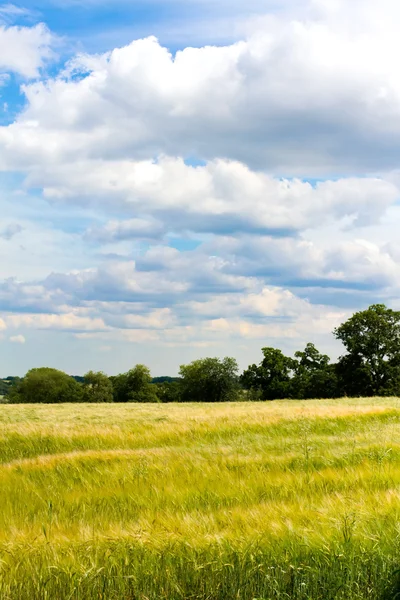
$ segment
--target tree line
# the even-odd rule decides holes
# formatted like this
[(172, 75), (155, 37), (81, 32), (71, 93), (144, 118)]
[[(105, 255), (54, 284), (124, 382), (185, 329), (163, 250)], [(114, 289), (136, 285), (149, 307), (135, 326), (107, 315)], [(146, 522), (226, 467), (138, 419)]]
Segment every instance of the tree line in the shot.
[(82, 377), (73, 377), (53, 368), (33, 368), (22, 378), (9, 378), (1, 380), (0, 393), (11, 403), (113, 402), (117, 403), (138, 402), (217, 402), (241, 400), (258, 400), (328, 398), (348, 396), (400, 396), (400, 311), (394, 311), (381, 304), (374, 304), (366, 310), (356, 313), (333, 331), (334, 336), (343, 343), (346, 352), (334, 364), (311, 343), (292, 357), (284, 355), (281, 350), (270, 347), (262, 347), (262, 358), (259, 364), (250, 365), (241, 375), (236, 361), (233, 357), (201, 359), (180, 367), (179, 377), (166, 377), (152, 378), (150, 371), (145, 365), (138, 364), (126, 373), (109, 377), (103, 373), (90, 371)]

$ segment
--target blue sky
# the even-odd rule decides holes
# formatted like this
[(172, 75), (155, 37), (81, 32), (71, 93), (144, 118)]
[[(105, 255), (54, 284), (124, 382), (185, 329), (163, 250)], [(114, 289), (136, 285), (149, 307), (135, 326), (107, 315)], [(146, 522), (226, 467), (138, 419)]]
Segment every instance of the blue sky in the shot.
[(190, 44), (200, 47), (206, 43), (223, 43), (236, 41), (234, 31), (229, 27), (229, 23), (235, 23), (235, 28), (240, 28), (241, 24), (253, 16), (263, 14), (265, 8), (277, 10), (276, 2), (254, 0), (245, 3), (240, 0), (213, 2), (206, 0), (135, 0), (73, 1), (39, 1), (33, 0), (28, 3), (13, 3), (18, 10), (10, 10), (7, 20), (21, 23), (30, 24), (40, 21), (45, 22), (51, 30), (64, 40), (64, 49), (68, 52), (78, 49), (93, 52), (102, 52), (114, 47), (130, 43), (135, 38), (155, 35), (173, 51)]
[(34, 366), (52, 366), (77, 375), (96, 368), (114, 374), (143, 361), (155, 375), (176, 374), (181, 364), (199, 357), (234, 355), (242, 368), (260, 359), (260, 347), (272, 345), (290, 354), (310, 341), (335, 358), (342, 351), (330, 332), (351, 313), (379, 300), (398, 309), (400, 280), (398, 231), (400, 224), (400, 84), (396, 59), (400, 10), (394, 0), (356, 0), (351, 5), (341, 0), (235, 0), (81, 1), (34, 1), (0, 5), (0, 352), (1, 375), (22, 374)]

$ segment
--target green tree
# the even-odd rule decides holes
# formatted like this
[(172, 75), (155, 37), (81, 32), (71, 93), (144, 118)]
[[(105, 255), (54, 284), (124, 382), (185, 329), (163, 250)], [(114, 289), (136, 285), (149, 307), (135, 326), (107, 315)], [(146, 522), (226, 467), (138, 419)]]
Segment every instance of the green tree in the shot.
[(297, 364), (295, 366), (294, 375), (291, 381), (292, 397), (300, 399), (336, 397), (338, 394), (338, 386), (336, 373), (334, 365), (330, 365), (330, 360), (328, 356), (320, 353), (312, 343), (308, 343), (303, 351), (297, 351), (295, 354)]
[(251, 391), (259, 394), (263, 400), (269, 400), (291, 398), (291, 380), (292, 374), (296, 367), (296, 362), (291, 358), (284, 355), (281, 350), (269, 347), (262, 348), (263, 358), (259, 366), (254, 364), (249, 366), (244, 372), (241, 377), (241, 382), (244, 388)]
[(50, 368), (36, 368), (30, 370), (21, 381), (16, 384), (10, 391), (10, 402), (21, 403), (54, 403), (77, 402), (82, 401), (82, 386), (71, 377), (62, 371)]
[(264, 400), (263, 395), (262, 380), (261, 376), (260, 367), (255, 364), (252, 364), (244, 371), (240, 377), (240, 383), (243, 389), (247, 391), (247, 400), (253, 401)]
[(194, 361), (187, 365), (182, 365), (180, 369), (182, 397), (182, 401), (187, 402), (214, 402), (233, 401), (238, 398), (239, 388), (238, 365), (235, 359), (230, 357), (225, 357), (224, 359), (212, 358), (207, 358)]
[(152, 383), (156, 384), (171, 383), (176, 382), (180, 382), (180, 378), (178, 377), (164, 376), (160, 376), (158, 377), (153, 377), (152, 379)]
[(85, 374), (83, 382), (83, 401), (92, 403), (113, 402), (113, 386), (111, 381), (104, 373), (90, 371)]
[(152, 381), (150, 370), (145, 365), (139, 364), (126, 373), (115, 376), (110, 378), (113, 386), (114, 398), (114, 402), (158, 402), (157, 387)]
[(182, 390), (181, 381), (176, 378), (170, 378), (156, 383), (157, 396), (162, 403), (181, 402), (182, 398)]
[(367, 365), (363, 361), (362, 357), (352, 354), (348, 354), (341, 357), (336, 365), (336, 371), (338, 382), (338, 387), (340, 396), (348, 396), (352, 397), (357, 396), (374, 396), (373, 385), (370, 372)]
[(3, 381), (5, 380), (0, 380), (0, 397), (5, 396), (9, 393), (10, 386), (9, 382)]
[(109, 379), (112, 385), (113, 393), (113, 399), (115, 403), (121, 403), (128, 402), (127, 391), (126, 377), (126, 373), (122, 373), (124, 374), (119, 374), (115, 376), (110, 376)]
[(339, 360), (338, 371), (344, 391), (349, 395), (396, 395), (400, 393), (400, 311), (389, 310), (384, 304), (376, 304), (371, 306), (366, 310), (356, 313), (344, 323), (334, 330), (334, 334), (345, 346), (348, 353)]

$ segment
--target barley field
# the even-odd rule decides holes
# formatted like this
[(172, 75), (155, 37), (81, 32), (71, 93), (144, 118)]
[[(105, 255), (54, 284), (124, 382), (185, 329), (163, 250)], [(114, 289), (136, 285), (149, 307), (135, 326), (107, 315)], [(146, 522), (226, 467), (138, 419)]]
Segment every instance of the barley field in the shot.
[(400, 402), (398, 398), (295, 402), (165, 405), (0, 405), (0, 599), (90, 600), (94, 599), (167, 600), (371, 599), (394, 600), (400, 595)]

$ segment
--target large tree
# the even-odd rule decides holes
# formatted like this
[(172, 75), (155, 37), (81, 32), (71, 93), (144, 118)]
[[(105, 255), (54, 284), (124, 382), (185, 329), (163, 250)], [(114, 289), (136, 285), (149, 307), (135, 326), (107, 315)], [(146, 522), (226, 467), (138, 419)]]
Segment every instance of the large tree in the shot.
[(284, 355), (281, 350), (269, 347), (262, 348), (263, 359), (259, 365), (251, 364), (241, 377), (241, 382), (244, 388), (254, 392), (258, 392), (262, 400), (271, 400), (287, 398), (291, 398), (291, 378), (296, 366), (296, 362), (291, 358)]
[(54, 403), (77, 402), (82, 401), (82, 386), (72, 377), (61, 371), (50, 368), (34, 368), (29, 371), (22, 380), (15, 385), (10, 391), (10, 402), (23, 403)]
[(339, 359), (338, 370), (344, 392), (350, 395), (396, 395), (400, 393), (400, 311), (389, 310), (384, 304), (376, 304), (371, 306), (366, 310), (356, 313), (333, 332), (336, 338), (342, 341), (348, 353)]
[(291, 382), (292, 393), (292, 397), (300, 399), (335, 397), (338, 395), (338, 388), (336, 371), (334, 365), (330, 365), (330, 360), (328, 356), (319, 352), (313, 343), (308, 343), (303, 351), (299, 351), (295, 352), (296, 364), (294, 370), (294, 375)]
[(233, 401), (238, 398), (239, 388), (238, 365), (235, 359), (230, 357), (225, 357), (224, 359), (212, 358), (207, 358), (194, 361), (187, 365), (180, 366), (182, 401), (203, 402), (212, 402)]

